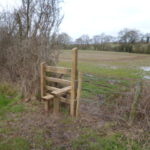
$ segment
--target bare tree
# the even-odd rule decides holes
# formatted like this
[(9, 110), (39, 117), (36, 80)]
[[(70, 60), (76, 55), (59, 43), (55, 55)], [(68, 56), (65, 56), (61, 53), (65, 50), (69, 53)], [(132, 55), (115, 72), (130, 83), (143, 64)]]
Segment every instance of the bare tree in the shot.
[(62, 20), (62, 16), (60, 15), (59, 0), (22, 0), (22, 3), (20, 7), (12, 11), (4, 11), (0, 13), (0, 34), (1, 32), (0, 39), (0, 65), (1, 75), (0, 79), (8, 80), (9, 78), (9, 82), (12, 82), (18, 84), (23, 94), (28, 96), (38, 91), (39, 83), (39, 64), (43, 61), (47, 62), (51, 64), (55, 64), (58, 57), (58, 51), (56, 50), (56, 46), (54, 46), (54, 38), (53, 38), (56, 33), (59, 26)]
[(90, 42), (91, 41), (88, 35), (83, 35), (77, 39), (76, 40), (76, 44), (78, 44), (79, 45), (81, 49), (88, 49)]
[(95, 35), (93, 38), (93, 45), (95, 50), (106, 50), (108, 45), (108, 43), (112, 42), (113, 38), (112, 36), (104, 34), (105, 33), (103, 33), (99, 35)]
[(126, 29), (128, 28), (121, 30), (119, 33), (119, 38), (120, 42), (125, 43), (135, 43), (139, 41), (140, 41), (141, 34), (138, 30), (130, 29)]
[(149, 43), (150, 41), (150, 33), (145, 34), (144, 36), (146, 43)]
[(72, 38), (66, 33), (60, 33), (62, 34), (58, 34), (57, 39), (57, 44), (62, 48), (66, 48), (68, 44), (69, 45), (70, 45), (72, 41)]

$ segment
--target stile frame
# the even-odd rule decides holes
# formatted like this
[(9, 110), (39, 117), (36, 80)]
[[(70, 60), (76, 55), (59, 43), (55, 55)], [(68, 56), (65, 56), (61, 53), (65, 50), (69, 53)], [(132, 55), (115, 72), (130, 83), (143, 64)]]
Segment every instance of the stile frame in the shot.
[[(45, 110), (47, 113), (50, 109), (50, 103), (52, 100), (53, 104), (53, 112), (54, 114), (58, 114), (60, 109), (60, 103), (63, 102), (70, 105), (70, 114), (72, 117), (74, 116), (78, 117), (79, 115), (80, 96), (81, 94), (82, 75), (82, 74), (78, 72), (78, 49), (76, 48), (75, 47), (72, 51), (72, 68), (57, 67), (53, 66), (49, 66), (45, 63), (41, 63), (41, 97), (43, 101), (44, 99), (45, 105)], [(62, 79), (60, 78), (50, 77), (46, 75), (46, 72), (52, 72), (60, 74), (69, 75), (71, 76), (71, 80)], [(62, 85), (64, 85), (67, 87), (61, 88), (55, 87), (48, 85), (45, 84), (48, 82), (53, 82), (58, 83)], [(64, 98), (62, 95), (66, 93), (70, 93), (70, 97), (69, 100)], [(49, 92), (51, 93), (47, 93), (47, 91)]]

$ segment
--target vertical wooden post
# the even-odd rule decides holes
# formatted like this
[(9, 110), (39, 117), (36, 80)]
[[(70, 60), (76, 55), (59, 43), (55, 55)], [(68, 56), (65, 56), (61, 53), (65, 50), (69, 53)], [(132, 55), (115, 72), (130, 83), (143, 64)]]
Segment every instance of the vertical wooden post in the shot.
[(79, 73), (78, 78), (78, 85), (77, 96), (76, 101), (77, 99), (76, 112), (76, 117), (80, 116), (79, 115), (79, 111), (80, 101), (81, 92), (82, 86), (82, 75), (83, 74)]
[[(45, 75), (46, 77), (45, 73), (45, 69), (46, 63), (44, 62), (42, 63), (41, 64), (41, 72), (40, 70), (41, 78), (41, 97), (45, 96), (46, 94), (45, 85), (46, 87)], [(45, 104), (45, 111), (48, 112), (49, 110), (49, 104), (50, 106), (49, 101), (45, 101), (44, 104), (45, 102), (44, 106)]]
[(72, 65), (71, 80), (71, 84), (72, 88), (71, 91), (71, 95), (70, 110), (70, 115), (73, 116), (75, 115), (75, 108), (74, 110), (75, 106), (75, 102), (77, 94), (77, 86), (78, 72), (77, 68), (78, 64), (77, 59), (78, 61), (78, 52), (77, 48), (74, 48), (72, 51)]
[(53, 108), (53, 112), (54, 114), (58, 114), (59, 112), (59, 107), (60, 103), (59, 102), (59, 98), (55, 97), (53, 101), (54, 101), (53, 104), (54, 104)]
[(44, 102), (45, 104), (45, 111), (48, 112), (49, 112), (50, 108), (50, 101), (46, 101)]
[(40, 74), (41, 80), (41, 97), (45, 96), (46, 92), (45, 94), (45, 84), (46, 86), (45, 77), (45, 67), (46, 63), (44, 62), (42, 63), (41, 64), (41, 68), (40, 72), (41, 76)]

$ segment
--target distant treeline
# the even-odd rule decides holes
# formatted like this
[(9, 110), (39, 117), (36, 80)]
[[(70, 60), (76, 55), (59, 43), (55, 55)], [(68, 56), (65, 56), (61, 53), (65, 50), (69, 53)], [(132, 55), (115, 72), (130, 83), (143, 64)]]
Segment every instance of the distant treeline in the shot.
[(139, 30), (131, 29), (126, 29), (128, 28), (121, 30), (116, 37), (109, 35), (104, 34), (106, 33), (99, 34), (101, 35), (96, 35), (91, 38), (87, 35), (83, 35), (73, 41), (71, 37), (67, 34), (66, 33), (62, 33), (57, 36), (57, 44), (62, 48), (66, 49), (70, 49), (74, 47), (78, 47), (79, 49), (86, 50), (91, 50), (110, 51), (114, 51), (140, 53), (150, 53), (150, 33), (142, 34)]

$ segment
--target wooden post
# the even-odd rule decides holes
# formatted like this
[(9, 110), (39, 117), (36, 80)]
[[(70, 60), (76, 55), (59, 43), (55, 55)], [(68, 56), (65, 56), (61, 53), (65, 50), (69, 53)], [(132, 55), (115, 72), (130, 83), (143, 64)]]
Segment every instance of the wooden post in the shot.
[(82, 88), (82, 75), (83, 74), (79, 73), (78, 78), (78, 86), (77, 95), (76, 102), (77, 100), (76, 104), (77, 102), (76, 107), (76, 117), (80, 116), (79, 115), (79, 111), (80, 101), (81, 92)]
[(46, 92), (45, 94), (45, 87), (46, 83), (45, 78), (45, 69), (46, 63), (44, 62), (45, 63), (41, 63), (41, 68), (40, 72), (41, 76), (40, 75), (41, 79), (41, 97), (45, 96)]
[[(45, 96), (46, 95), (46, 91), (45, 86), (46, 88), (46, 83), (45, 79), (46, 75), (45, 76), (46, 63), (44, 62), (42, 63), (41, 64), (41, 72), (40, 70), (41, 76), (41, 97)], [(49, 110), (49, 105), (50, 105), (49, 101), (45, 101), (44, 103), (45, 107), (45, 111), (48, 112)]]
[(45, 111), (48, 112), (49, 112), (50, 106), (50, 100), (49, 102), (48, 100), (44, 102), (45, 106)]
[(72, 64), (71, 79), (71, 87), (72, 87), (71, 91), (71, 95), (70, 110), (70, 115), (73, 116), (75, 115), (75, 108), (74, 110), (75, 106), (75, 102), (77, 94), (77, 86), (78, 72), (77, 68), (78, 64), (77, 59), (78, 61), (78, 52), (77, 48), (74, 48), (72, 51)]
[(54, 106), (53, 107), (53, 112), (54, 114), (58, 114), (59, 112), (59, 104), (60, 106), (59, 98), (55, 97), (53, 101)]

